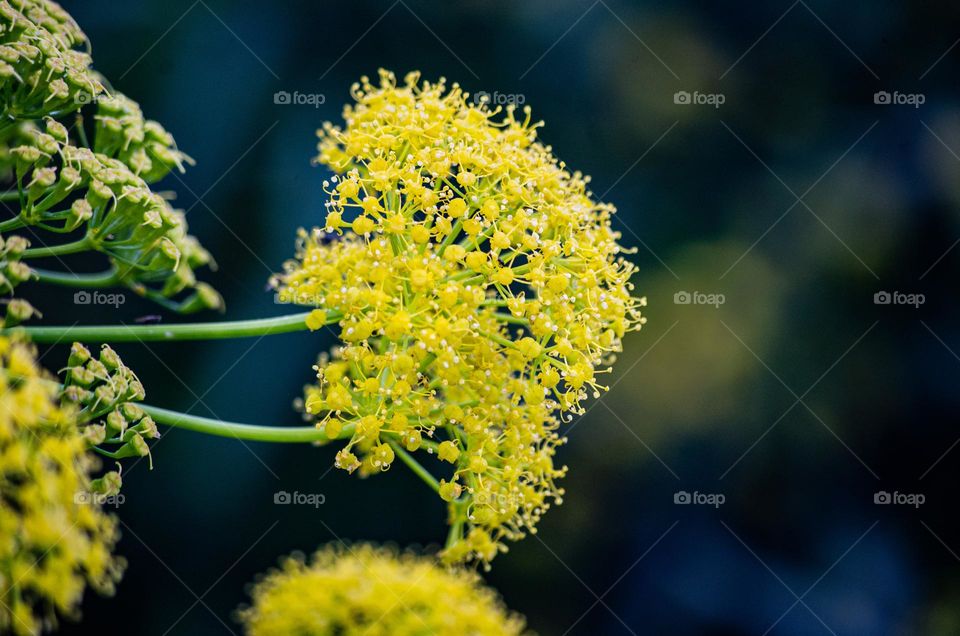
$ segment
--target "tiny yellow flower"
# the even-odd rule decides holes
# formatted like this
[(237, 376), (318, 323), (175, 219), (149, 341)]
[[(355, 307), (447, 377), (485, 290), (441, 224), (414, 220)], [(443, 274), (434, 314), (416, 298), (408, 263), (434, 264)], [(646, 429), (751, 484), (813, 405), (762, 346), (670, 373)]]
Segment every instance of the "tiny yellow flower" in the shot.
[(315, 331), (323, 327), (327, 321), (327, 312), (322, 309), (315, 309), (308, 314), (305, 323), (309, 330)]

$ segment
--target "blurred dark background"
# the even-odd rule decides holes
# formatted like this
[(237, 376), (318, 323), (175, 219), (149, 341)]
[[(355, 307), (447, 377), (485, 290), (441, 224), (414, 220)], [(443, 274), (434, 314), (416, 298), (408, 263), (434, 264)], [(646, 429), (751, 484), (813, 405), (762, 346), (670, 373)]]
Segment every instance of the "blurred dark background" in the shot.
[[(93, 42), (95, 67), (171, 131), (198, 166), (164, 181), (220, 268), (203, 276), (224, 294), (229, 319), (282, 314), (265, 282), (292, 255), (295, 230), (321, 221), (324, 169), (310, 166), (317, 126), (339, 117), (351, 83), (381, 67), (460, 82), (467, 90), (527, 103), (547, 124), (542, 136), (569, 165), (592, 175), (595, 194), (617, 205), (624, 244), (637, 247), (637, 287), (649, 297), (648, 325), (630, 338), (609, 380), (614, 388), (573, 425), (561, 459), (570, 466), (565, 504), (547, 515), (539, 531), (497, 559), (486, 578), (540, 634), (959, 634), (960, 517), (957, 513), (960, 328), (956, 320), (960, 230), (960, 7), (946, 3), (706, 2), (545, 1), (246, 2), (159, 0), (124, 2), (65, 2)], [(236, 443), (173, 429), (154, 446), (154, 470), (143, 461), (125, 472), (122, 551), (131, 564), (115, 599), (86, 599), (83, 622), (63, 634), (239, 634), (232, 612), (246, 597), (246, 584), (284, 554), (340, 539), (432, 545), (445, 537), (443, 505), (401, 466), (366, 482), (330, 469), (335, 449)], [(332, 343), (330, 334), (298, 334), (229, 342), (117, 347), (145, 383), (150, 403), (252, 423), (297, 424), (292, 402), (311, 379), (316, 355)], [(22, 289), (46, 313), (42, 324), (128, 322), (158, 309), (131, 299), (117, 310), (73, 305), (69, 292)], [(325, 494), (321, 507), (273, 505), (279, 490)], [(323, 96), (323, 105), (274, 103), (277, 91)], [(44, 359), (54, 369), (66, 358), (61, 346)], [(895, 293), (924, 295), (918, 307)], [(919, 493), (919, 507), (896, 503)]]

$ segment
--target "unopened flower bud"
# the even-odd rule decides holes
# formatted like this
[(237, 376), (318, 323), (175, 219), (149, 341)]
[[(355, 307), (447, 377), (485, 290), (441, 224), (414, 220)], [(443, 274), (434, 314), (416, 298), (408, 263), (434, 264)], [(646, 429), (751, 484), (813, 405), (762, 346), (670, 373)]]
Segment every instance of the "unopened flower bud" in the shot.
[(108, 345), (104, 344), (101, 349), (99, 357), (99, 360), (109, 372), (114, 372), (124, 366), (118, 354)]
[(439, 490), (440, 497), (445, 501), (450, 502), (458, 498), (461, 494), (462, 488), (457, 482), (448, 482), (444, 480), (441, 480)]
[(125, 433), (128, 421), (119, 410), (114, 410), (109, 413), (106, 418), (106, 426), (112, 435), (121, 435)]
[(91, 354), (88, 348), (81, 343), (75, 341), (71, 346), (71, 352), (68, 361), (68, 365), (72, 367), (83, 365), (91, 358)]
[(122, 485), (122, 479), (119, 471), (109, 471), (99, 478), (92, 480), (90, 484), (90, 490), (95, 493), (105, 496), (115, 496), (120, 492)]
[(27, 320), (38, 313), (34, 307), (28, 301), (21, 299), (13, 299), (8, 302), (4, 324), (6, 328), (15, 326)]
[(15, 258), (20, 256), (28, 248), (30, 244), (29, 240), (19, 235), (16, 235), (7, 237), (4, 243), (4, 251), (10, 256)]
[(144, 417), (144, 412), (142, 408), (133, 402), (126, 402), (120, 406), (120, 411), (126, 420), (131, 423), (135, 423)]
[(126, 442), (116, 453), (116, 458), (121, 458), (137, 456), (142, 457), (149, 455), (150, 449), (143, 437), (138, 433), (134, 431), (128, 431), (125, 436)]
[(85, 427), (82, 430), (84, 438), (88, 445), (92, 446), (96, 446), (103, 443), (106, 439), (106, 427), (103, 425), (92, 424)]
[(146, 416), (133, 428), (143, 437), (147, 439), (156, 439), (160, 437), (160, 433), (154, 420), (150, 416)]
[(29, 279), (32, 271), (28, 265), (20, 261), (14, 261), (9, 263), (8, 263), (5, 269), (6, 278), (11, 281), (15, 285), (23, 282)]

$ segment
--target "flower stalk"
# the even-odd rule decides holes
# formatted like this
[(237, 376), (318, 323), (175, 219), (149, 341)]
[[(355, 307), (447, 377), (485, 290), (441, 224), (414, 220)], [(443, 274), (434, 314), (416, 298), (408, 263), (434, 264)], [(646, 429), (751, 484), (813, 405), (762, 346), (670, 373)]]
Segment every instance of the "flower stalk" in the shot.
[[(198, 323), (185, 323), (165, 325), (59, 326), (18, 327), (18, 331), (24, 333), (37, 343), (48, 344), (66, 341), (86, 342), (126, 342), (181, 341), (239, 338), (271, 335), (310, 330), (306, 319), (314, 312), (305, 312), (291, 315), (260, 319)], [(328, 313), (324, 324), (331, 324), (340, 320), (340, 314)]]
[(353, 427), (346, 427), (334, 438), (328, 437), (323, 429), (315, 426), (290, 427), (286, 426), (269, 426), (244, 424), (197, 416), (149, 405), (142, 405), (141, 408), (159, 424), (211, 435), (251, 441), (285, 443), (296, 443), (325, 442), (335, 439), (350, 438), (354, 433)]

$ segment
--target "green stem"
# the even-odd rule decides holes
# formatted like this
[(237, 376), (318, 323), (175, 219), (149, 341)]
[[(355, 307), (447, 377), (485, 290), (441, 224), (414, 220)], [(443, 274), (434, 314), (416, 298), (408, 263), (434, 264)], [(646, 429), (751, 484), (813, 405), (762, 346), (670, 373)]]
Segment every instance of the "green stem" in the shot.
[(459, 542), (462, 537), (462, 530), (464, 522), (464, 517), (462, 513), (462, 506), (459, 502), (455, 504), (456, 508), (456, 515), (454, 523), (450, 527), (445, 544), (445, 548), (448, 549), (458, 542)]
[[(16, 330), (26, 334), (35, 342), (45, 344), (63, 341), (94, 342), (118, 342), (200, 340), (251, 337), (302, 331), (307, 329), (305, 322), (309, 312), (278, 317), (248, 320), (201, 323), (186, 323), (166, 325), (67, 326), (31, 327), (21, 327)], [(340, 314), (329, 314), (327, 324), (340, 320)]]
[(20, 196), (20, 191), (8, 191), (0, 193), (0, 201), (18, 201)]
[[(158, 423), (173, 427), (211, 435), (251, 441), (289, 443), (322, 442), (330, 441), (323, 429), (312, 426), (289, 427), (285, 426), (263, 426), (237, 423), (196, 416), (148, 405), (139, 406)], [(346, 425), (337, 439), (347, 438), (353, 435), (353, 425)]]
[(25, 226), (25, 224), (21, 218), (18, 216), (0, 222), (0, 232), (4, 232), (18, 229)]
[(397, 440), (387, 438), (388, 444), (392, 447), (396, 454), (415, 474), (435, 491), (439, 493), (439, 484), (432, 474), (428, 471), (407, 452)]
[(58, 245), (27, 249), (22, 254), (23, 258), (39, 258), (60, 255), (71, 254), (88, 250), (93, 245), (87, 236), (84, 238), (71, 242)]
[(30, 268), (36, 280), (40, 282), (65, 286), (70, 287), (108, 287), (116, 285), (118, 281), (116, 269), (111, 269), (103, 272), (92, 274), (78, 274), (59, 272), (40, 269)]

